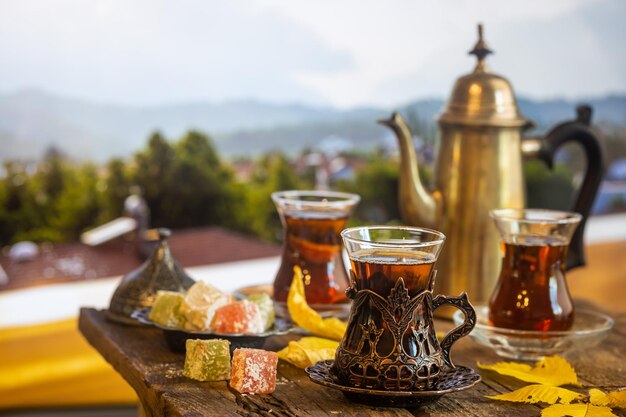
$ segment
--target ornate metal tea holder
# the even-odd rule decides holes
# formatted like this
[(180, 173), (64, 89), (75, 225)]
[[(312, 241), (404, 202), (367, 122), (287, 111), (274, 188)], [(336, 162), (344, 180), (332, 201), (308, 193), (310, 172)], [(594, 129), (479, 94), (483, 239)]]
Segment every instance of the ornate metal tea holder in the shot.
[[(401, 407), (419, 407), (434, 401), (446, 393), (467, 389), (480, 381), (480, 376), (470, 368), (454, 365), (450, 359), (450, 350), (453, 343), (470, 332), (476, 324), (476, 315), (465, 293), (457, 297), (438, 296), (433, 299), (431, 287), (411, 297), (401, 277), (386, 298), (369, 289), (356, 290), (352, 288), (346, 292), (353, 301), (348, 329), (337, 351), (335, 360), (321, 361), (305, 370), (313, 382), (342, 391), (347, 398), (355, 401), (378, 406)], [(432, 322), (432, 311), (444, 304), (452, 304), (465, 313), (465, 321), (446, 335), (441, 342), (437, 340)], [(368, 309), (365, 315), (358, 313), (364, 308)], [(386, 331), (385, 342), (381, 340)]]

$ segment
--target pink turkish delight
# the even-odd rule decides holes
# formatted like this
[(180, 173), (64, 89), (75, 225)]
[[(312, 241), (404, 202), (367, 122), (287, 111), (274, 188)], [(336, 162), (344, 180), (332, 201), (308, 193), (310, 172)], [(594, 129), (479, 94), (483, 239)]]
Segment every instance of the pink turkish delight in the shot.
[(276, 352), (267, 351), (259, 349), (240, 348), (234, 350), (232, 360), (230, 386), (240, 393), (261, 394), (267, 394), (271, 393), (275, 390), (276, 380), (276, 373), (278, 356)]
[(228, 304), (217, 309), (214, 315), (211, 327), (213, 331), (217, 333), (234, 334), (255, 334), (264, 332), (264, 322), (258, 306), (254, 303), (246, 300)]

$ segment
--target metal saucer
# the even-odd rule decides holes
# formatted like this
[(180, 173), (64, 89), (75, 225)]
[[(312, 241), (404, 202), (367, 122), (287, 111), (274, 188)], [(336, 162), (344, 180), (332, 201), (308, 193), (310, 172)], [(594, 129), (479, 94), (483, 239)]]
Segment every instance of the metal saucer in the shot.
[(399, 407), (408, 408), (421, 407), (436, 401), (445, 394), (467, 389), (477, 384), (481, 379), (480, 375), (470, 368), (461, 366), (443, 369), (440, 379), (436, 382), (433, 389), (420, 391), (387, 391), (358, 388), (343, 385), (339, 382), (333, 366), (335, 360), (323, 360), (305, 369), (305, 371), (313, 382), (324, 386), (342, 391), (345, 397), (356, 402), (378, 407)]
[[(469, 336), (478, 343), (494, 350), (499, 356), (514, 360), (537, 361), (547, 356), (562, 355), (568, 352), (581, 351), (592, 348), (604, 340), (609, 335), (614, 324), (614, 320), (607, 315), (594, 311), (582, 309), (576, 309), (573, 326), (570, 330), (556, 331), (522, 330), (502, 328), (491, 326), (489, 322), (489, 308), (485, 305), (476, 305), (475, 309), (477, 318), (475, 327)], [(452, 316), (456, 325), (462, 323), (464, 319), (462, 312), (457, 312)]]

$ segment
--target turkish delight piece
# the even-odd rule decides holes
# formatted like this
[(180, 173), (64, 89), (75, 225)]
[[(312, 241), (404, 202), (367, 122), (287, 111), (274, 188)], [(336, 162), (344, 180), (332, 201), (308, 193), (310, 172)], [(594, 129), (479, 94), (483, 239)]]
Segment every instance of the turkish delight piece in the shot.
[(239, 348), (234, 351), (232, 360), (232, 364), (230, 386), (240, 393), (261, 394), (267, 394), (271, 393), (275, 390), (277, 362), (278, 358), (276, 352), (267, 351), (259, 349)]
[(264, 331), (269, 330), (274, 324), (275, 318), (274, 303), (271, 297), (266, 293), (256, 293), (250, 294), (247, 298), (247, 300), (256, 304), (259, 309), (264, 326)]
[(183, 373), (186, 377), (201, 381), (214, 381), (227, 380), (230, 376), (231, 371), (230, 358), (229, 341), (220, 339), (201, 340), (197, 339), (186, 339), (186, 353)]
[(159, 324), (170, 327), (177, 327), (182, 328), (185, 322), (185, 316), (179, 311), (184, 298), (184, 294), (178, 292), (168, 291), (157, 291), (156, 298), (148, 317), (152, 321)]
[(229, 303), (232, 298), (211, 285), (198, 280), (188, 291), (179, 309), (186, 319), (185, 326), (186, 329), (204, 331), (209, 329), (215, 312), (219, 308)]
[(217, 333), (234, 334), (255, 334), (264, 332), (264, 324), (258, 307), (256, 304), (246, 300), (240, 301), (225, 305), (217, 309), (215, 312), (211, 326), (212, 331)]

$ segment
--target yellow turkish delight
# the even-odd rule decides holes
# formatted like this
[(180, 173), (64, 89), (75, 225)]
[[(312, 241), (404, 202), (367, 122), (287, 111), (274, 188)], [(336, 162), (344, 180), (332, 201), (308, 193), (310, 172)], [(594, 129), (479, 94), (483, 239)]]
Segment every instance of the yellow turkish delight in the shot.
[(215, 311), (219, 308), (227, 304), (231, 301), (231, 297), (209, 284), (199, 281), (189, 289), (181, 304), (180, 309), (186, 320), (185, 325), (185, 329), (204, 331), (209, 330)]

